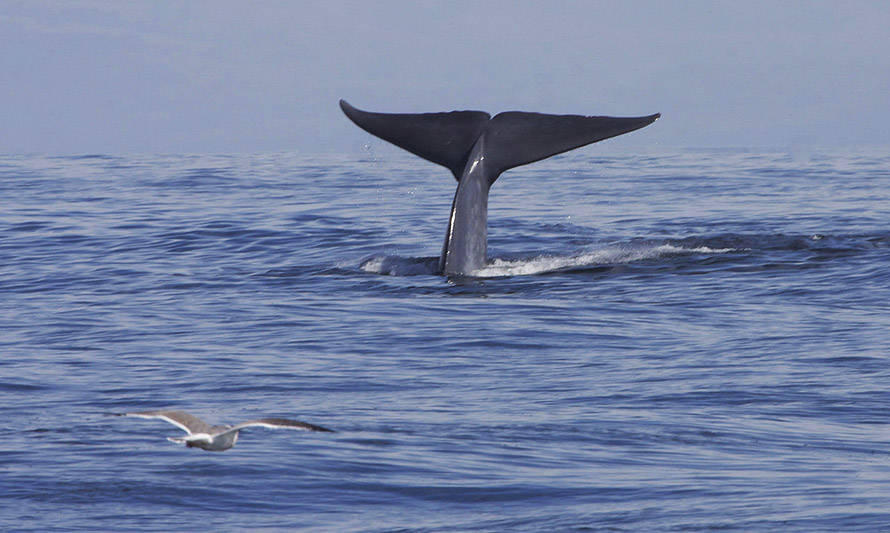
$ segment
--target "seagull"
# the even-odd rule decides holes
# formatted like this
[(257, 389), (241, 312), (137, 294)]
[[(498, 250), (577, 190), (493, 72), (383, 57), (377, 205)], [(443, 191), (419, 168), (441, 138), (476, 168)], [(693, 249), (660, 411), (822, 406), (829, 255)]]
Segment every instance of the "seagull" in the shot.
[(209, 451), (224, 451), (233, 447), (238, 439), (239, 431), (248, 427), (259, 426), (269, 428), (280, 428), (327, 432), (334, 432), (329, 429), (309, 423), (282, 418), (265, 418), (244, 422), (233, 426), (225, 425), (210, 425), (198, 418), (184, 411), (170, 410), (149, 411), (115, 414), (115, 416), (124, 416), (151, 419), (160, 419), (170, 423), (186, 431), (189, 435), (181, 437), (168, 437), (169, 441), (182, 444), (188, 447), (196, 447)]

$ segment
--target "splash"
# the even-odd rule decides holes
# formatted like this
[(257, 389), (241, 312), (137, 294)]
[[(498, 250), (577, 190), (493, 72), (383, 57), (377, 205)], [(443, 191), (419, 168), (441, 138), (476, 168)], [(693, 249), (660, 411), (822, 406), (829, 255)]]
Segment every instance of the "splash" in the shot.
[(373, 256), (363, 261), (360, 266), (361, 271), (370, 273), (395, 276), (433, 275), (437, 273), (438, 267), (438, 257), (412, 258), (396, 256)]
[[(473, 272), (470, 276), (485, 278), (533, 275), (557, 271), (601, 265), (616, 265), (673, 256), (697, 254), (720, 254), (734, 252), (737, 248), (716, 248), (705, 246), (688, 247), (671, 244), (617, 244), (569, 255), (559, 255), (545, 254), (529, 258), (507, 259), (496, 258), (483, 268)], [(366, 272), (394, 276), (433, 275), (437, 273), (438, 257), (412, 258), (393, 256), (374, 256), (361, 262), (360, 269)]]
[(623, 264), (672, 256), (696, 254), (721, 254), (737, 251), (733, 248), (713, 248), (705, 246), (685, 247), (668, 244), (650, 245), (613, 245), (568, 256), (552, 255), (543, 255), (531, 258), (511, 260), (495, 259), (487, 266), (474, 273), (476, 277), (499, 277), (523, 275), (532, 275), (589, 266)]

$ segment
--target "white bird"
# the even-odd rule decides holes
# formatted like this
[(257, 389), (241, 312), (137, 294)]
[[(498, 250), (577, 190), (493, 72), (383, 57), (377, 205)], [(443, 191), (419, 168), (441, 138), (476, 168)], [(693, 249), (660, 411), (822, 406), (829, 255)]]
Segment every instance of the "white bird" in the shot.
[(164, 420), (186, 431), (189, 435), (182, 437), (167, 437), (172, 442), (184, 444), (188, 447), (196, 447), (209, 451), (224, 451), (233, 447), (238, 439), (239, 431), (247, 427), (258, 426), (270, 428), (278, 428), (295, 429), (324, 432), (334, 432), (329, 429), (304, 422), (281, 418), (265, 418), (244, 422), (233, 426), (225, 425), (210, 425), (198, 418), (186, 412), (173, 410), (158, 410), (117, 414), (114, 416), (125, 416), (149, 419), (159, 419)]

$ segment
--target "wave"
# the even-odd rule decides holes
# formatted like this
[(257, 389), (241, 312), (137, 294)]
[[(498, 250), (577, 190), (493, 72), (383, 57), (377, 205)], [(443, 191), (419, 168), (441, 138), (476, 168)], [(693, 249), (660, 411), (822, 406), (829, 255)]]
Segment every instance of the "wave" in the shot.
[[(686, 247), (668, 243), (632, 243), (608, 245), (568, 255), (547, 253), (525, 258), (492, 258), (485, 267), (469, 274), (468, 277), (488, 278), (532, 275), (600, 266), (622, 264), (662, 258), (668, 256), (699, 254), (723, 254), (736, 251), (736, 248), (714, 248), (706, 246)], [(368, 257), (360, 265), (361, 270), (370, 273), (394, 276), (433, 275), (438, 273), (438, 257), (413, 258), (385, 255)]]
[[(594, 245), (583, 250), (566, 253), (544, 253), (523, 257), (494, 257), (483, 268), (471, 273), (467, 277), (486, 278), (522, 276), (592, 269), (694, 256), (706, 256), (705, 260), (711, 257), (737, 253), (760, 262), (792, 261), (796, 263), (815, 258), (822, 260), (835, 256), (843, 256), (871, 249), (886, 249), (890, 244), (890, 235), (882, 233), (877, 235), (835, 236), (820, 234), (805, 236), (774, 234), (723, 234), (714, 236), (656, 240), (644, 239)], [(359, 265), (363, 272), (395, 276), (434, 275), (438, 273), (438, 257), (413, 258), (387, 255), (368, 257)], [(804, 257), (788, 257), (787, 253), (804, 252)]]

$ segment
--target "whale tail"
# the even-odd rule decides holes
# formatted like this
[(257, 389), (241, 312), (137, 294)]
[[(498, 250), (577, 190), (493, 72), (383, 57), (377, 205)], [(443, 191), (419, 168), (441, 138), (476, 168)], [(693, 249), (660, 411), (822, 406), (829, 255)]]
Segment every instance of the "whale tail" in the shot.
[(500, 113), (493, 117), (483, 111), (457, 111), (442, 113), (404, 114), (375, 113), (360, 110), (341, 100), (340, 107), (350, 120), (368, 132), (427, 160), (448, 168), (458, 181), (439, 265), (445, 275), (467, 275), (484, 266), (487, 250), (487, 207), (490, 187), (503, 172), (511, 168), (530, 163), (595, 142), (636, 130), (654, 122), (661, 115), (657, 114), (641, 117), (615, 117), (568, 115), (553, 115), (515, 111)]
[(485, 155), (490, 183), (494, 182), (501, 173), (509, 169), (544, 159), (589, 144), (636, 130), (650, 124), (659, 118), (660, 114), (638, 117), (623, 117), (559, 115), (512, 111), (500, 113), (493, 117), (483, 111), (457, 111), (438, 113), (402, 114), (367, 112), (356, 108), (340, 99), (340, 106), (346, 116), (362, 129), (431, 162), (444, 166), (460, 181), (474, 146), (481, 137), (485, 136)]

